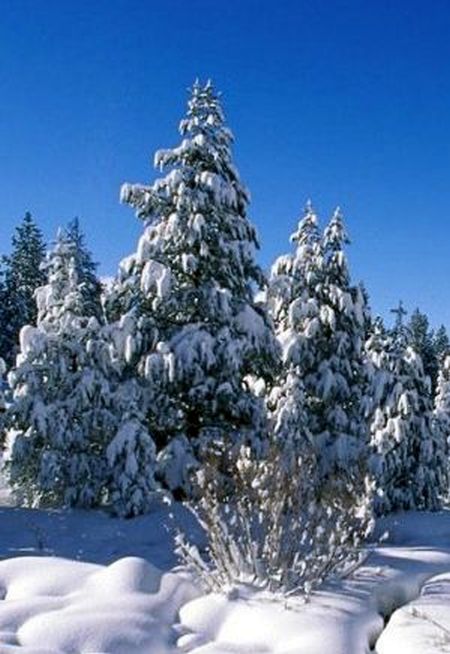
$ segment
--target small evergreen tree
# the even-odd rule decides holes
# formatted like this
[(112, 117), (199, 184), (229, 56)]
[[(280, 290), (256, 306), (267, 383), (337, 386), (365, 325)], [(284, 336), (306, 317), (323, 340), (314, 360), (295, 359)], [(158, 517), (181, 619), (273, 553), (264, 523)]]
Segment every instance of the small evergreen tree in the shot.
[(37, 327), (25, 326), (21, 331), (21, 349), (16, 368), (9, 374), (15, 400), (8, 417), (9, 433), (11, 439), (9, 470), (13, 488), (22, 495), (25, 502), (32, 505), (73, 503), (94, 504), (99, 491), (92, 488), (102, 459), (99, 452), (92, 470), (91, 442), (83, 431), (82, 420), (87, 418), (82, 409), (88, 409), (89, 403), (80, 406), (77, 392), (83, 379), (85, 361), (83, 349), (83, 340), (90, 321), (84, 314), (83, 298), (79, 292), (76, 268), (75, 244), (61, 231), (58, 235), (54, 249), (49, 253), (46, 265), (48, 284), (37, 289)]
[(123, 517), (132, 517), (148, 511), (160, 487), (155, 480), (156, 466), (156, 445), (148, 430), (145, 408), (147, 405), (146, 388), (135, 374), (135, 351), (133, 345), (137, 342), (136, 325), (130, 314), (126, 314), (119, 322), (106, 326), (103, 331), (109, 352), (108, 364), (109, 368), (109, 379), (113, 389), (112, 404), (116, 425), (110, 432), (105, 452), (107, 465), (106, 487), (108, 500), (114, 513)]
[[(79, 245), (64, 232), (60, 232), (47, 263), (49, 283), (37, 291), (38, 316), (37, 327), (27, 326), (21, 330), (21, 351), (17, 366), (10, 375), (15, 400), (8, 415), (9, 437), (9, 475), (14, 490), (30, 505), (56, 505), (93, 506), (109, 502), (114, 510), (122, 515), (134, 515), (147, 509), (155, 467), (154, 446), (140, 419), (137, 408), (140, 398), (123, 383), (120, 358), (112, 356), (113, 341), (106, 327), (102, 328), (96, 317), (88, 314), (92, 307), (92, 296), (84, 292), (87, 286), (78, 282)], [(132, 442), (138, 443), (139, 460), (127, 455)]]
[(446, 329), (444, 325), (441, 325), (436, 331), (434, 335), (433, 341), (433, 345), (436, 358), (440, 367), (442, 366), (446, 358), (450, 353), (450, 340)]
[(74, 244), (74, 251), (76, 258), (74, 264), (76, 268), (79, 290), (83, 296), (83, 301), (88, 314), (102, 320), (102, 311), (101, 304), (102, 286), (96, 274), (98, 264), (94, 262), (92, 255), (86, 245), (84, 233), (81, 229), (79, 220), (77, 217), (68, 223), (67, 232), (67, 236)]
[(264, 430), (264, 409), (262, 400), (252, 393), (247, 380), (251, 376), (270, 378), (277, 363), (277, 347), (270, 324), (262, 307), (254, 301), (253, 291), (264, 284), (264, 276), (255, 261), (254, 251), (258, 244), (256, 233), (247, 216), (248, 194), (240, 181), (231, 156), (232, 134), (226, 126), (220, 102), (210, 83), (203, 86), (197, 83), (193, 87), (186, 118), (179, 123), (183, 141), (177, 148), (156, 152), (155, 164), (170, 171), (150, 186), (124, 184), (121, 199), (133, 207), (146, 224), (136, 253), (122, 263), (119, 278), (108, 300), (109, 314), (112, 319), (127, 313), (134, 316), (139, 335), (133, 346), (137, 351), (137, 373), (148, 381), (149, 420), (160, 447), (173, 447), (174, 438), (189, 460), (192, 453), (185, 449), (193, 446), (196, 451), (214, 444), (221, 448), (250, 439)]
[(296, 366), (304, 385), (306, 426), (316, 446), (322, 483), (345, 487), (346, 483), (360, 485), (360, 492), (365, 493), (364, 462), (367, 450), (367, 435), (364, 416), (367, 399), (365, 395), (365, 373), (362, 346), (367, 322), (367, 309), (362, 289), (351, 285), (343, 247), (348, 242), (340, 213), (336, 212), (321, 239), (319, 235), (316, 216), (309, 205), (292, 239), (297, 245), (295, 255), (280, 258), (273, 267), (269, 297), (278, 337), (282, 344), (285, 367)]
[(45, 246), (41, 232), (36, 225), (30, 213), (27, 212), (21, 224), (17, 227), (12, 239), (12, 251), (10, 255), (3, 257), (2, 283), (0, 287), (1, 310), (0, 355), (10, 367), (13, 362), (18, 349), (18, 338), (21, 327), (27, 324), (36, 324), (36, 306), (34, 298), (34, 294), (37, 288), (45, 283), (46, 276), (41, 267), (45, 257)]
[(4, 379), (6, 372), (6, 365), (2, 359), (0, 359), (0, 445), (4, 439), (4, 417), (6, 410), (6, 396), (5, 398), (6, 390), (6, 383)]
[(442, 362), (439, 372), (435, 399), (434, 418), (434, 426), (440, 440), (442, 448), (444, 452), (446, 464), (442, 466), (443, 469), (441, 473), (442, 477), (441, 484), (443, 488), (443, 495), (448, 499), (448, 482), (449, 478), (448, 461), (448, 457), (450, 449), (450, 357), (448, 354)]
[(424, 372), (430, 379), (431, 385), (431, 392), (434, 393), (436, 387), (439, 368), (439, 364), (434, 344), (434, 335), (429, 326), (429, 321), (426, 315), (417, 308), (412, 314), (408, 325), (408, 329), (410, 344), (420, 356), (422, 360)]
[(370, 424), (372, 453), (371, 463), (376, 483), (375, 511), (379, 514), (412, 509), (437, 510), (440, 506), (440, 501), (446, 482), (446, 447), (441, 434), (435, 427), (430, 396), (430, 379), (424, 372), (421, 359), (416, 350), (409, 345), (410, 336), (403, 322), (404, 311), (401, 306), (397, 311), (397, 320), (392, 334), (387, 332), (380, 321), (376, 322), (373, 332), (367, 343), (367, 354), (372, 370), (372, 384), (373, 410)]

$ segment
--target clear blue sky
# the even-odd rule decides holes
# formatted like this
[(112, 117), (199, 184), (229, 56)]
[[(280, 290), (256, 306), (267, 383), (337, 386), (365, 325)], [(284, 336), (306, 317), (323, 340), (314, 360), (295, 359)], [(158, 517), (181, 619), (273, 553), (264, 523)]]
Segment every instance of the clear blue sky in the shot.
[(7, 250), (11, 232), (25, 210), (31, 210), (49, 239), (58, 226), (78, 214), (103, 274), (114, 274), (119, 259), (133, 250), (141, 227), (130, 208), (117, 204), (121, 182), (149, 182), (155, 174), (150, 165), (155, 149), (178, 144), (177, 125), (185, 109), (186, 89), (196, 77), (211, 78), (223, 92), (228, 121), (236, 136), (235, 157), (242, 176), (252, 193), (251, 217), (258, 227), (262, 244), (260, 259), (264, 266), (288, 248), (288, 237), (307, 198), (311, 198), (324, 221), (338, 203), (344, 211), (353, 243), (348, 253), (354, 277), (366, 281), (374, 311), (386, 314), (401, 296), (409, 308), (419, 305), (435, 323), (450, 323), (450, 3), (446, 0), (351, 1), (333, 0), (162, 0), (2, 0), (0, 24), (0, 251)]

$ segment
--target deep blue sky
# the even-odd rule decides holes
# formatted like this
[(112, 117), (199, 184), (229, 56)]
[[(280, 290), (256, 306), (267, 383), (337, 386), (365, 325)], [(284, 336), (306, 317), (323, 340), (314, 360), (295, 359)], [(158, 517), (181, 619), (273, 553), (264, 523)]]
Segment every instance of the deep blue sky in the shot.
[(147, 182), (156, 175), (150, 165), (155, 149), (178, 144), (177, 125), (185, 109), (186, 89), (196, 77), (211, 77), (223, 94), (227, 118), (236, 136), (235, 157), (242, 176), (252, 193), (251, 215), (258, 228), (263, 246), (259, 257), (264, 266), (289, 247), (288, 239), (306, 199), (311, 197), (324, 222), (338, 203), (343, 209), (353, 243), (348, 253), (355, 278), (365, 280), (374, 310), (386, 314), (401, 296), (409, 308), (419, 305), (435, 323), (450, 323), (449, 281), (450, 277), (450, 3), (446, 0), (419, 1), (265, 0), (147, 0), (1, 0), (0, 25), (0, 251), (7, 250), (11, 232), (26, 209), (32, 211), (49, 239), (58, 226), (78, 214), (103, 274), (114, 274), (119, 259), (133, 250), (141, 228), (131, 209), (117, 204), (122, 181)]

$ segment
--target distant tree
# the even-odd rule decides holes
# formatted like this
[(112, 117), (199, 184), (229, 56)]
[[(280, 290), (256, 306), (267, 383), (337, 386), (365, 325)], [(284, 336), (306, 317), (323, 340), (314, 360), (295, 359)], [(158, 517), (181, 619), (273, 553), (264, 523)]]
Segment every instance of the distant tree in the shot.
[(0, 359), (0, 445), (4, 439), (4, 419), (6, 410), (6, 406), (5, 389), (6, 383), (4, 378), (6, 371), (6, 365), (2, 359)]
[(85, 235), (81, 229), (79, 220), (76, 216), (68, 225), (67, 230), (68, 237), (75, 245), (74, 249), (76, 256), (75, 266), (78, 280), (79, 290), (83, 296), (83, 300), (85, 305), (88, 310), (89, 315), (95, 316), (102, 322), (102, 309), (101, 305), (102, 285), (96, 274), (98, 264), (93, 261), (92, 255), (85, 243)]
[(443, 448), (445, 446), (446, 462), (445, 494), (448, 499), (449, 492), (448, 486), (449, 476), (449, 469), (450, 437), (450, 355), (447, 355), (442, 361), (440, 366), (435, 398), (434, 413), (435, 427), (441, 440)]
[(375, 509), (378, 515), (400, 510), (436, 510), (440, 508), (447, 477), (447, 448), (441, 432), (435, 428), (429, 378), (424, 372), (420, 355), (410, 344), (410, 333), (404, 322), (404, 311), (401, 305), (395, 312), (397, 317), (394, 328), (390, 334), (380, 320), (375, 322), (374, 328), (366, 347), (371, 376), (372, 417), (370, 421), (371, 445), (372, 452), (371, 465), (376, 484)]
[(450, 353), (450, 340), (446, 329), (444, 325), (441, 325), (434, 334), (433, 343), (434, 351), (438, 361), (439, 366), (442, 366), (446, 358)]
[(424, 373), (430, 378), (431, 384), (431, 390), (433, 394), (436, 387), (439, 367), (439, 364), (435, 348), (434, 335), (430, 328), (427, 316), (418, 309), (415, 309), (411, 316), (408, 326), (409, 336), (411, 345), (421, 357), (423, 364)]
[(35, 324), (37, 315), (34, 294), (37, 288), (46, 282), (46, 275), (42, 268), (45, 257), (45, 246), (41, 232), (35, 223), (30, 213), (27, 212), (21, 224), (17, 227), (12, 239), (12, 250), (10, 255), (3, 257), (2, 266), (2, 282), (0, 288), (0, 296), (1, 300), (0, 317), (2, 328), (0, 332), (0, 355), (10, 367), (18, 350), (18, 340), (20, 328), (26, 324)]

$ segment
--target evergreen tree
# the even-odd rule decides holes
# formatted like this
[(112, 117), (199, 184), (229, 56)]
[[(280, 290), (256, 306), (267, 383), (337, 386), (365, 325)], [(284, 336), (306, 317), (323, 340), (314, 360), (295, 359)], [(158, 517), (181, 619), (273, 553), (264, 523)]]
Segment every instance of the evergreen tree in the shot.
[(449, 477), (448, 462), (448, 458), (450, 447), (450, 357), (448, 354), (441, 364), (439, 372), (435, 400), (434, 416), (435, 422), (434, 426), (441, 441), (441, 446), (445, 453), (445, 458), (446, 464), (442, 473), (442, 477), (443, 495), (448, 498), (448, 481)]
[(424, 372), (420, 356), (409, 343), (410, 335), (403, 322), (404, 311), (401, 305), (396, 311), (397, 319), (392, 334), (386, 331), (381, 321), (377, 321), (367, 344), (367, 355), (371, 370), (373, 407), (370, 424), (372, 456), (371, 461), (376, 484), (375, 510), (379, 515), (393, 511), (417, 509), (434, 510), (439, 509), (441, 496), (446, 483), (446, 447), (439, 430), (435, 429), (430, 392), (430, 380)]
[(149, 383), (148, 399), (154, 396), (149, 418), (160, 447), (172, 444), (175, 437), (184, 452), (188, 443), (198, 449), (204, 446), (239, 443), (264, 429), (263, 401), (251, 392), (248, 381), (250, 376), (270, 378), (277, 363), (277, 348), (270, 324), (262, 308), (254, 301), (253, 290), (264, 285), (264, 276), (255, 261), (254, 251), (258, 244), (256, 233), (247, 216), (248, 194), (240, 181), (231, 156), (232, 134), (225, 124), (220, 102), (210, 82), (203, 86), (195, 82), (188, 105), (187, 117), (179, 123), (183, 141), (177, 148), (156, 152), (155, 165), (170, 172), (149, 186), (124, 184), (121, 199), (134, 207), (146, 225), (136, 253), (122, 263), (119, 278), (109, 298), (109, 315), (113, 317), (129, 312), (137, 326), (137, 338), (133, 345), (136, 352), (137, 370)]
[(439, 367), (439, 363), (437, 357), (434, 345), (434, 335), (429, 326), (429, 321), (426, 315), (417, 308), (412, 314), (408, 326), (410, 344), (421, 357), (425, 374), (430, 378), (431, 384), (431, 391), (434, 393), (436, 387)]
[[(78, 245), (65, 232), (60, 232), (54, 248), (47, 258), (48, 284), (37, 290), (38, 319), (37, 327), (27, 326), (21, 330), (21, 350), (17, 366), (10, 375), (15, 400), (8, 415), (9, 476), (14, 490), (30, 505), (63, 505), (92, 506), (111, 501), (115, 510), (123, 515), (133, 515), (148, 508), (147, 490), (154, 474), (154, 446), (144, 427), (134, 436), (130, 425), (138, 429), (139, 413), (132, 407), (137, 397), (124, 389), (119, 362), (111, 356), (112, 343), (106, 328), (102, 328), (95, 316), (88, 315), (93, 303), (78, 280)], [(126, 455), (127, 444), (135, 437), (146, 442), (149, 454), (141, 448), (142, 460), (135, 462)], [(129, 476), (133, 476), (133, 487), (122, 478), (124, 469)], [(146, 477), (142, 485), (143, 469)]]
[(434, 352), (440, 367), (443, 365), (446, 358), (450, 353), (450, 340), (446, 329), (444, 325), (441, 325), (436, 331), (434, 335), (433, 342)]
[(337, 211), (321, 239), (317, 227), (317, 219), (309, 204), (305, 214), (292, 238), (296, 245), (295, 254), (279, 258), (272, 269), (269, 301), (276, 326), (277, 335), (283, 347), (284, 372), (290, 375), (293, 370), (304, 385), (305, 430), (311, 435), (317, 451), (322, 486), (339, 487), (342, 492), (351, 487), (356, 495), (365, 493), (364, 461), (367, 449), (367, 437), (364, 416), (367, 399), (364, 394), (365, 374), (362, 348), (367, 318), (367, 309), (361, 288), (351, 286), (343, 248), (347, 241), (341, 216)]
[(21, 327), (26, 324), (35, 324), (36, 318), (36, 306), (34, 298), (35, 290), (45, 282), (46, 276), (41, 267), (45, 257), (45, 246), (41, 232), (36, 225), (30, 213), (27, 212), (21, 224), (17, 227), (12, 239), (12, 253), (3, 259), (2, 283), (0, 287), (0, 297), (2, 305), (1, 314), (2, 329), (0, 333), (0, 355), (9, 366), (13, 363), (18, 347), (18, 336)]
[(4, 437), (3, 433), (4, 427), (4, 416), (6, 409), (6, 383), (4, 378), (6, 371), (6, 365), (2, 359), (0, 359), (0, 445)]
[(20, 341), (21, 349), (16, 368), (10, 373), (10, 381), (13, 389), (14, 401), (8, 418), (9, 432), (11, 436), (9, 471), (13, 488), (20, 493), (28, 505), (78, 503), (91, 505), (100, 490), (92, 488), (102, 461), (98, 451), (93, 469), (88, 470), (91, 457), (90, 446), (83, 431), (82, 421), (87, 419), (88, 402), (80, 406), (77, 392), (83, 377), (85, 360), (82, 343), (90, 322), (84, 313), (83, 298), (79, 292), (76, 268), (75, 244), (61, 231), (58, 235), (55, 246), (47, 257), (48, 284), (37, 289), (37, 327), (25, 326), (21, 331)]
[(106, 343), (108, 347), (109, 380), (112, 388), (112, 407), (116, 420), (115, 428), (110, 431), (105, 453), (107, 464), (107, 497), (113, 512), (123, 517), (131, 517), (147, 512), (160, 489), (155, 479), (156, 467), (156, 447), (152, 436), (149, 432), (146, 411), (148, 389), (136, 375), (135, 362), (135, 344), (139, 342), (139, 335), (133, 314), (126, 314), (117, 322), (106, 326), (102, 331), (102, 352)]
[(74, 244), (74, 251), (76, 255), (76, 259), (75, 263), (79, 287), (79, 290), (83, 296), (83, 301), (89, 315), (95, 316), (102, 321), (102, 309), (101, 304), (102, 286), (97, 276), (96, 272), (98, 264), (93, 261), (92, 255), (86, 245), (84, 233), (81, 229), (79, 220), (76, 216), (69, 224), (67, 230), (68, 237)]
[[(360, 543), (370, 527), (371, 504), (363, 466), (346, 456), (347, 469), (343, 475), (336, 458), (331, 472), (327, 460), (329, 438), (325, 440), (322, 432), (315, 432), (317, 405), (320, 401), (324, 411), (327, 407), (324, 398), (319, 396), (316, 381), (323, 368), (322, 352), (314, 349), (319, 337), (329, 338), (330, 334), (320, 322), (326, 311), (320, 304), (323, 300), (321, 293), (327, 274), (327, 262), (313, 207), (308, 203), (305, 214), (292, 238), (296, 246), (294, 254), (280, 257), (274, 265), (267, 295), (282, 350), (283, 366), (268, 399), (270, 426), (270, 439), (266, 452), (256, 458), (243, 448), (237, 462), (232, 461), (230, 477), (234, 482), (229, 489), (223, 483), (217, 469), (208, 462), (201, 470), (199, 498), (194, 510), (208, 533), (212, 561), (196, 569), (204, 584), (215, 589), (249, 575), (264, 587), (284, 592), (295, 587), (306, 594), (321, 581), (325, 570), (336, 572), (356, 555)], [(189, 554), (191, 550), (181, 541), (181, 548), (184, 559), (195, 567), (195, 559)]]

